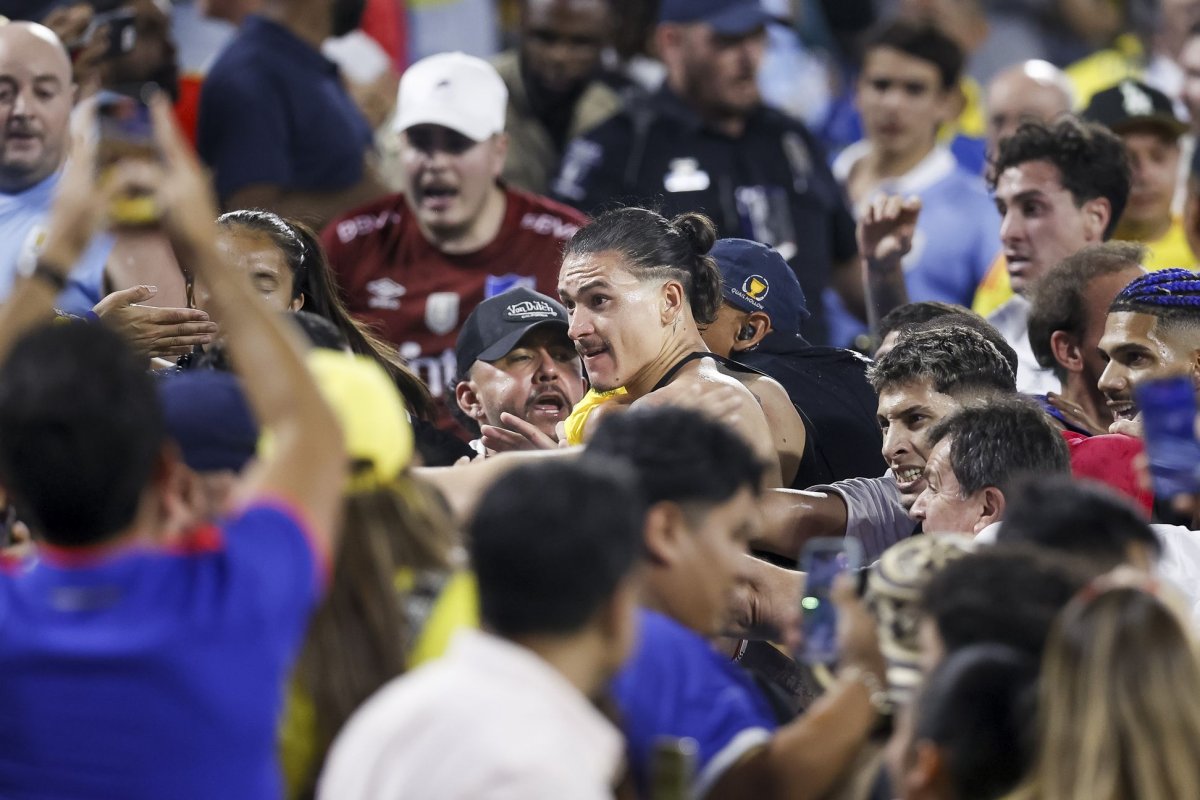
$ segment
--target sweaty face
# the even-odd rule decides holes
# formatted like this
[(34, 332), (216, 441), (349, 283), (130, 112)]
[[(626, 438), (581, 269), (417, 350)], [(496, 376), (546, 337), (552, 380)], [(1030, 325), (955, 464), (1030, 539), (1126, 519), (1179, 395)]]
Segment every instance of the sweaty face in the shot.
[(693, 23), (683, 30), (684, 43), (681, 82), (683, 96), (708, 114), (717, 117), (739, 117), (747, 114), (759, 105), (761, 99), (756, 78), (765, 48), (765, 32), (759, 31), (740, 37), (728, 37), (717, 35), (709, 25)]
[(597, 71), (609, 27), (609, 14), (605, 0), (525, 0), (521, 47), (524, 64), (535, 80), (551, 93), (566, 94), (580, 87)]
[(678, 567), (680, 576), (686, 576), (686, 597), (675, 598), (680, 621), (692, 629), (705, 635), (717, 635), (729, 621), (738, 588), (747, 578), (749, 543), (758, 530), (758, 514), (754, 496), (748, 488), (743, 488), (727, 501), (713, 508), (693, 523), (683, 543), (684, 548)]
[(600, 391), (609, 391), (626, 385), (648, 367), (665, 345), (668, 328), (661, 322), (660, 310), (661, 284), (641, 280), (628, 269), (619, 253), (609, 252), (569, 255), (564, 261), (559, 278), (559, 295), (568, 312), (570, 321), (569, 334), (583, 360), (583, 366), (593, 387)]
[(479, 422), (503, 427), (500, 417), (503, 412), (508, 412), (535, 425), (547, 435), (554, 436), (557, 423), (566, 419), (572, 408), (582, 397), (585, 389), (580, 359), (571, 341), (559, 326), (547, 325), (535, 329), (524, 336), (508, 354), (494, 362), (477, 361), (471, 370), (469, 382), (477, 400), (478, 410), (464, 409)]
[[(216, 244), (223, 261), (236, 272), (246, 276), (256, 291), (267, 303), (270, 308), (280, 312), (298, 310), (304, 302), (302, 298), (293, 299), (293, 275), (284, 255), (267, 234), (257, 231), (234, 226), (221, 228)], [(196, 307), (207, 311), (211, 296), (202, 278), (197, 277), (194, 288), (194, 299)]]
[(949, 93), (942, 89), (939, 71), (934, 64), (888, 47), (877, 47), (868, 53), (858, 85), (857, 100), (867, 137), (873, 147), (892, 157), (919, 157), (934, 145), (937, 129), (950, 113)]
[(923, 524), (923, 530), (932, 533), (963, 533), (973, 535), (986, 526), (983, 520), (984, 510), (981, 491), (970, 495), (965, 495), (951, 467), (950, 460), (951, 439), (943, 438), (931, 451), (924, 472), (926, 486), (912, 507), (910, 513), (913, 519)]
[(71, 65), (65, 53), (53, 38), (46, 38), (20, 24), (0, 25), (0, 191), (15, 193), (30, 187), (50, 176), (62, 164), (66, 154), (69, 118), (74, 96)]
[(936, 391), (928, 379), (884, 388), (879, 394), (878, 420), (883, 433), (883, 457), (894, 474), (904, 507), (909, 509), (926, 487), (925, 469), (929, 451), (926, 442), (928, 431), (946, 415), (958, 409), (960, 405), (953, 397)]
[(987, 130), (988, 152), (995, 153), (1000, 140), (1013, 134), (1022, 123), (1028, 120), (1049, 122), (1070, 111), (1068, 100), (1061, 90), (1049, 84), (1034, 80), (1019, 72), (998, 77), (989, 87), (987, 97)]
[(405, 194), (421, 226), (438, 239), (453, 239), (466, 234), (480, 217), (488, 197), (503, 166), (504, 149), (498, 136), (482, 142), (476, 142), (457, 132), (438, 125), (417, 125), (405, 131), (402, 137), (401, 155), (406, 181)]
[(1087, 244), (1101, 239), (1104, 227), (1088, 215), (1089, 203), (1082, 208), (1077, 206), (1071, 193), (1062, 186), (1060, 169), (1046, 160), (1035, 160), (1008, 168), (997, 180), (995, 201), (1002, 220), (1000, 235), (1013, 290), (1020, 293), (1049, 269)]
[(1173, 372), (1193, 371), (1196, 354), (1200, 347), (1195, 330), (1183, 326), (1159, 331), (1159, 318), (1153, 315), (1130, 312), (1116, 312), (1108, 315), (1099, 348), (1106, 365), (1098, 384), (1115, 419), (1113, 432), (1124, 432), (1130, 430), (1127, 424), (1135, 419), (1139, 413), (1133, 393), (1136, 386), (1144, 380), (1162, 377)]
[(1133, 181), (1122, 219), (1132, 222), (1145, 224), (1168, 223), (1171, 216), (1171, 208), (1179, 169), (1180, 149), (1176, 138), (1155, 130), (1137, 130), (1121, 135), (1129, 155)]

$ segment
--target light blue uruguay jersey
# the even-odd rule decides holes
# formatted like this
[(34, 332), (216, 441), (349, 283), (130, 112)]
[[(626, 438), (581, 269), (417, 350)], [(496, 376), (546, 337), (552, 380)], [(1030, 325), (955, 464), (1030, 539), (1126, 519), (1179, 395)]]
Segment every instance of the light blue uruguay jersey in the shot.
[[(911, 250), (903, 262), (910, 301), (942, 301), (970, 307), (977, 287), (1001, 250), (999, 235), (1000, 218), (983, 179), (965, 171), (946, 147), (939, 146), (907, 174), (884, 182), (853, 210), (858, 219), (879, 194), (919, 197), (922, 206)], [(830, 320), (831, 342), (843, 347), (866, 330), (865, 325), (850, 314), (833, 291), (827, 291), (825, 301)], [(848, 148), (836, 159), (832, 170), (844, 187), (855, 163), (867, 154), (870, 145), (864, 140)]]
[[(61, 174), (61, 170), (25, 191), (14, 194), (0, 194), (0, 304), (11, 294), (17, 275), (31, 272), (42, 244), (50, 211)], [(101, 299), (104, 270), (113, 242), (109, 234), (95, 236), (71, 276), (68, 285), (56, 303), (60, 309), (76, 314), (85, 314)]]

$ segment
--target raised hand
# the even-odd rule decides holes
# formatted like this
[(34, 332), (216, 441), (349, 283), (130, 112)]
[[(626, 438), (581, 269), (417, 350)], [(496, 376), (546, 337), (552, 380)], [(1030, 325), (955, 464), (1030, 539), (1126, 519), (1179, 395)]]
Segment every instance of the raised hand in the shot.
[(912, 196), (905, 198), (884, 195), (875, 198), (857, 225), (857, 235), (860, 254), (872, 265), (896, 263), (911, 251), (913, 237), (921, 208), (921, 200)]
[(210, 321), (207, 313), (196, 309), (174, 308), (159, 308), (137, 304), (153, 297), (157, 292), (156, 287), (142, 285), (112, 293), (100, 301), (93, 310), (105, 323), (113, 327), (138, 351), (150, 357), (172, 358), (190, 353), (195, 346), (202, 346), (212, 342), (217, 332), (217, 325)]

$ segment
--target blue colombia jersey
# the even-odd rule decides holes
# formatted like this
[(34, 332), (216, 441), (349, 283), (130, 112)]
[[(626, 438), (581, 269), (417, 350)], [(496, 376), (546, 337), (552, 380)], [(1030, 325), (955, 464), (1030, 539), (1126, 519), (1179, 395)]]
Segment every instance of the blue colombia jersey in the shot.
[[(922, 206), (911, 251), (903, 262), (910, 302), (936, 300), (970, 307), (976, 291), (1001, 249), (999, 235), (1000, 217), (982, 179), (963, 170), (946, 148), (936, 147), (921, 163), (904, 176), (884, 182), (867, 200), (872, 200), (880, 193), (920, 197)], [(847, 312), (838, 300), (827, 293), (826, 308), (833, 307), (831, 329), (839, 333), (833, 343), (846, 345), (866, 327)], [(862, 142), (845, 150), (835, 163), (833, 172), (844, 182), (855, 163), (866, 154), (869, 144)], [(866, 203), (855, 211), (860, 217)]]
[(160, 800), (278, 798), (284, 792), (277, 761), (277, 725), (286, 682), (320, 592), (325, 566), (292, 514), (277, 505), (254, 504), (221, 528), (205, 528), (170, 550), (133, 545), (84, 553), (45, 547), (33, 568), (0, 572), (0, 798), (110, 798)]
[(699, 635), (661, 614), (643, 609), (640, 621), (640, 642), (632, 658), (614, 680), (611, 688), (629, 748), (630, 766), (642, 796), (647, 796), (655, 740), (660, 736), (693, 738), (699, 746), (694, 796), (702, 797), (728, 769), (750, 750), (766, 742), (777, 726), (769, 705), (747, 674)]

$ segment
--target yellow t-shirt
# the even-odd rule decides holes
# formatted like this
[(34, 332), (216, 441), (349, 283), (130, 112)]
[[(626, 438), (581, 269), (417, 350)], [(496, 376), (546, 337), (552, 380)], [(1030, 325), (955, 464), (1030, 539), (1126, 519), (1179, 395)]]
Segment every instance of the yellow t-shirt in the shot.
[(570, 414), (563, 424), (568, 444), (575, 446), (584, 444), (584, 435), (588, 418), (594, 410), (615, 397), (627, 394), (623, 386), (607, 392), (599, 392), (590, 388), (583, 398), (574, 406)]
[(1116, 39), (1111, 47), (1096, 52), (1067, 67), (1065, 71), (1075, 90), (1076, 110), (1081, 110), (1087, 106), (1094, 95), (1128, 78), (1141, 79), (1144, 73), (1145, 52), (1136, 36), (1132, 34), (1123, 34)]
[(1165, 235), (1154, 242), (1144, 242), (1149, 250), (1144, 266), (1151, 271), (1173, 268), (1195, 269), (1196, 257), (1192, 252), (1184, 230), (1181, 218), (1173, 216), (1171, 225)]

